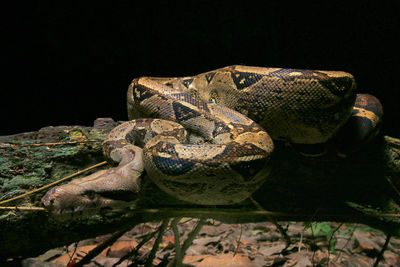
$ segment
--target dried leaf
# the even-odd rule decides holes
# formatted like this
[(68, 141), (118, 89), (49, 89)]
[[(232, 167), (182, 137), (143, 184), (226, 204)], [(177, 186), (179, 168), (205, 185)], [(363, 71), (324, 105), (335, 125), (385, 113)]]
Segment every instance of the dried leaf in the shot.
[(285, 244), (280, 244), (269, 247), (262, 247), (257, 251), (260, 253), (265, 256), (272, 256), (270, 255), (278, 254), (285, 248)]

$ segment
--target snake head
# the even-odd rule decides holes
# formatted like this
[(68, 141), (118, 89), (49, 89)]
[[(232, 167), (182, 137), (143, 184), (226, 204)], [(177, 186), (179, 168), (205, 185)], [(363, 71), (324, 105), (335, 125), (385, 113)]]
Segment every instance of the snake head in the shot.
[[(43, 205), (54, 215), (87, 215), (95, 213), (99, 211), (117, 208), (118, 207), (122, 208), (127, 206), (129, 202), (114, 199), (106, 197), (107, 192), (98, 192), (90, 189), (86, 190), (74, 185), (68, 184), (68, 186), (57, 186), (48, 191), (42, 200)], [(134, 194), (132, 194), (132, 198), (134, 201)]]
[(141, 172), (132, 168), (131, 164), (124, 165), (105, 170), (99, 171), (83, 178), (76, 179), (69, 183), (64, 185), (54, 187), (48, 191), (42, 199), (43, 206), (52, 214), (60, 217), (67, 216), (83, 216), (97, 213), (100, 211), (125, 208), (131, 204), (136, 198), (140, 188)]

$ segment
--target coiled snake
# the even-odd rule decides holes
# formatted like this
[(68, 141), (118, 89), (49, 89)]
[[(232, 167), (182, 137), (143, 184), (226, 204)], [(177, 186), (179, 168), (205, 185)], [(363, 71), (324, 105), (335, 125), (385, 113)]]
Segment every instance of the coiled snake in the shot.
[(331, 139), (353, 114), (369, 122), (359, 131), (364, 139), (374, 133), (382, 114), (380, 102), (372, 96), (359, 95), (355, 109), (356, 84), (352, 75), (345, 72), (252, 67), (235, 65), (190, 77), (170, 78), (155, 78), (145, 77), (134, 79), (128, 89), (128, 114), (130, 121), (122, 124), (111, 131), (103, 146), (105, 156), (111, 162), (120, 164), (115, 170), (104, 171), (50, 190), (43, 199), (45, 206), (58, 212), (71, 209), (76, 211), (89, 206), (103, 207), (121, 205), (121, 201), (105, 197), (100, 193), (108, 190), (137, 192), (140, 187), (140, 178), (144, 170), (152, 181), (164, 191), (182, 200), (197, 204), (216, 205), (237, 203), (249, 197), (268, 177), (273, 149), (273, 139), (296, 144), (311, 144), (324, 143)]

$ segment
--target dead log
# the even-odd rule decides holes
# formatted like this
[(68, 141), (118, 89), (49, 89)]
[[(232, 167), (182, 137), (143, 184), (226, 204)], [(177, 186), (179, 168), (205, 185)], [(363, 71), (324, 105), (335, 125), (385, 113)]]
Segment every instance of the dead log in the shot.
[[(145, 179), (139, 198), (130, 209), (83, 218), (70, 219), (62, 221), (56, 220), (43, 211), (0, 210), (0, 259), (35, 256), (49, 249), (101, 234), (112, 232), (127, 226), (177, 216), (211, 218), (230, 223), (240, 223), (266, 221), (272, 218), (278, 221), (335, 221), (363, 223), (382, 230), (393, 235), (400, 235), (400, 139), (379, 135), (373, 142), (362, 150), (345, 158), (338, 157), (333, 151), (322, 157), (314, 158), (304, 157), (292, 148), (278, 143), (274, 159), (274, 167), (269, 179), (252, 197), (261, 206), (262, 210), (249, 200), (233, 206), (219, 207), (205, 207), (191, 205), (178, 200), (160, 191), (149, 179)], [(93, 127), (69, 126), (47, 127), (35, 132), (0, 137), (0, 167), (1, 201), (49, 183), (82, 169), (104, 160), (101, 150), (101, 144), (108, 132), (118, 124), (110, 119), (97, 119)], [(10, 203), (14, 206), (38, 206), (44, 192)]]

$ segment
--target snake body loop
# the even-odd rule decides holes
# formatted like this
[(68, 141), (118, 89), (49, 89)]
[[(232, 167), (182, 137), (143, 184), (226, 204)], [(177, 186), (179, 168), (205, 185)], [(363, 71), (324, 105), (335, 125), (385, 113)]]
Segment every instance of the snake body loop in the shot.
[[(383, 113), (379, 101), (371, 96), (355, 94), (356, 84), (352, 75), (346, 72), (252, 67), (235, 65), (188, 77), (165, 78), (145, 77), (134, 79), (128, 89), (128, 114), (130, 121), (122, 124), (111, 131), (103, 146), (104, 154), (109, 161), (119, 165), (115, 170), (111, 169), (101, 175), (101, 182), (96, 182), (97, 175), (86, 177), (74, 182), (74, 187), (68, 184), (49, 191), (44, 198), (44, 205), (57, 211), (70, 209), (71, 203), (104, 207), (120, 204), (108, 196), (137, 194), (144, 171), (155, 184), (170, 195), (188, 202), (205, 205), (220, 205), (237, 203), (247, 198), (262, 185), (269, 175), (274, 144), (272, 140), (281, 140), (298, 145), (319, 144), (332, 140), (339, 142), (345, 140), (355, 143), (371, 139), (376, 134)], [(96, 194), (90, 198), (86, 197), (89, 189)], [(124, 181), (103, 184), (103, 181)], [(348, 136), (357, 136), (356, 140)], [(110, 188), (111, 192), (105, 193)]]
[[(202, 144), (188, 144), (186, 140), (177, 140), (173, 137), (160, 135), (146, 143), (143, 150), (144, 164), (147, 174), (162, 190), (183, 200), (199, 204), (229, 204), (242, 201), (258, 189), (268, 176), (273, 146), (270, 136), (274, 139), (306, 144), (321, 143), (331, 138), (350, 116), (355, 98), (355, 80), (350, 74), (343, 72), (266, 68), (239, 66), (231, 66), (191, 77), (173, 78), (157, 78), (145, 77), (134, 79), (128, 90), (128, 105), (129, 119), (148, 118), (158, 118), (177, 122), (190, 131), (201, 136), (206, 143)], [(106, 144), (119, 139), (126, 139), (125, 133), (118, 133), (118, 129), (112, 132)], [(152, 126), (143, 131), (154, 132)], [(163, 121), (156, 121), (162, 126)], [(108, 154), (111, 149), (104, 149)]]

